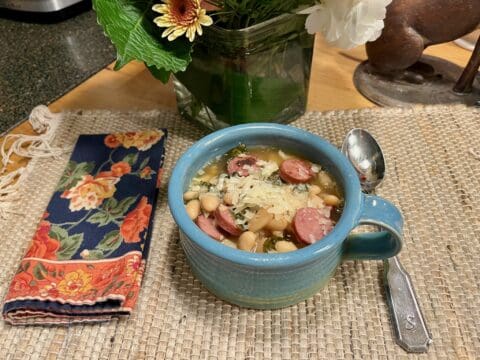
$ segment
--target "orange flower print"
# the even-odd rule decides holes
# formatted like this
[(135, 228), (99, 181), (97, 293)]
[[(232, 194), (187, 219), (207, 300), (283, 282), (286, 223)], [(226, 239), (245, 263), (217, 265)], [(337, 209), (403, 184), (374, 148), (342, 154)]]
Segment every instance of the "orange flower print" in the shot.
[(105, 145), (110, 148), (116, 148), (121, 145), (121, 143), (114, 133), (109, 135), (107, 135), (104, 140)]
[(151, 172), (152, 174), (152, 169), (148, 166), (147, 166), (141, 170), (140, 173), (140, 177), (143, 179), (150, 178)]
[(127, 260), (127, 274), (130, 275), (134, 273), (138, 272), (142, 264), (142, 262), (140, 256), (136, 255), (135, 255)]
[(54, 260), (57, 258), (56, 253), (60, 247), (60, 242), (57, 240), (50, 237), (49, 234), (51, 226), (50, 222), (42, 220), (39, 224), (35, 233), (30, 247), (27, 252), (26, 257), (33, 257)]
[(148, 226), (150, 217), (152, 210), (152, 206), (146, 201), (148, 201), (147, 197), (143, 196), (135, 209), (134, 209), (126, 215), (120, 227), (120, 233), (124, 239), (125, 243), (134, 243), (140, 241), (140, 233), (145, 230)]
[(126, 148), (135, 147), (142, 151), (145, 151), (149, 149), (161, 139), (165, 134), (160, 130), (145, 130), (147, 131), (136, 132), (118, 133), (107, 135), (104, 141), (105, 145), (111, 148), (115, 148), (121, 145)]
[(122, 162), (118, 162), (112, 165), (111, 170), (112, 175), (118, 177), (120, 177), (131, 172), (131, 167), (127, 162), (121, 161)]
[(131, 277), (136, 285), (140, 286), (144, 270), (144, 263), (141, 258), (140, 256), (136, 255), (127, 260), (127, 275)]
[(42, 288), (41, 288), (39, 292), (42, 297), (58, 297), (59, 293), (57, 286), (57, 284), (52, 282), (52, 283), (46, 285)]
[(118, 177), (108, 175), (108, 173), (101, 176), (94, 177), (90, 175), (84, 175), (81, 181), (77, 183), (74, 187), (64, 192), (61, 196), (63, 198), (70, 199), (69, 209), (72, 211), (76, 211), (84, 209), (88, 210), (97, 208), (102, 203), (104, 199), (112, 197), (116, 190), (115, 184), (120, 180)]
[(133, 147), (137, 144), (138, 133), (136, 132), (129, 132), (122, 134), (118, 134), (118, 136), (121, 136), (122, 140), (122, 146), (123, 146), (128, 149), (128, 148)]
[(135, 146), (140, 150), (145, 151), (149, 149), (161, 139), (164, 135), (165, 134), (161, 131), (157, 130), (147, 130), (149, 131), (145, 131), (138, 133), (138, 139)]
[(22, 295), (27, 292), (34, 289), (35, 287), (36, 286), (31, 286), (33, 280), (33, 276), (30, 274), (26, 272), (21, 272), (15, 276), (10, 286), (10, 288), (9, 292)]
[(125, 264), (124, 260), (117, 260), (109, 265), (108, 267), (104, 268), (100, 271), (94, 271), (95, 276), (92, 282), (93, 286), (98, 289), (105, 289), (108, 285), (112, 283), (112, 279), (116, 277), (121, 277), (125, 270)]
[(96, 179), (110, 177), (116, 177), (114, 176), (112, 171), (103, 171), (99, 173), (95, 176)]
[(91, 280), (92, 280), (92, 276), (80, 269), (72, 272), (67, 273), (62, 281), (58, 285), (58, 290), (60, 294), (70, 296), (74, 296), (86, 293), (92, 289)]

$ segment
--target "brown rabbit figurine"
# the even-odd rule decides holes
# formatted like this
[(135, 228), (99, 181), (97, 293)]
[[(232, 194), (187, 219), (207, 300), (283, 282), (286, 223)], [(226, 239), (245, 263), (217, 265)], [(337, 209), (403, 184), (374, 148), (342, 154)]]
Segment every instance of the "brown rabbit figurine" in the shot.
[(367, 43), (366, 48), (369, 61), (372, 70), (378, 73), (405, 79), (412, 82), (423, 82), (423, 75), (434, 69), (415, 71), (409, 70), (420, 58), (425, 48), (431, 45), (452, 41), (474, 30), (480, 23), (480, 0), (394, 0), (387, 8), (387, 13), (385, 21), (385, 27), (380, 38), (373, 42)]

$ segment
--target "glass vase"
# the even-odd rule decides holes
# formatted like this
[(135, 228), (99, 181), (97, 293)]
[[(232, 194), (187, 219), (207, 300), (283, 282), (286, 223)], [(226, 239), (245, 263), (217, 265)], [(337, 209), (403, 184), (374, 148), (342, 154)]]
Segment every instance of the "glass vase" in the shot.
[(200, 123), (213, 130), (237, 124), (256, 122), (271, 122), (284, 123), (292, 121), (304, 113), (306, 108), (314, 42), (314, 37), (305, 31), (305, 15), (285, 14), (267, 21), (241, 30), (229, 30), (214, 26), (205, 29), (205, 34), (197, 39), (192, 56), (192, 61), (185, 72), (175, 74), (174, 84), (179, 112), (186, 118)]

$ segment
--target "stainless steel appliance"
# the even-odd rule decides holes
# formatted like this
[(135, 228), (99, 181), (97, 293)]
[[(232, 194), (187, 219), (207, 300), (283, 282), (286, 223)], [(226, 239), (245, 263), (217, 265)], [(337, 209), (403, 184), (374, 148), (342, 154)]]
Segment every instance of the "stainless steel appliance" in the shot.
[(84, 0), (0, 0), (0, 13), (2, 8), (5, 9), (28, 12), (48, 13), (60, 11), (78, 3), (82, 2)]

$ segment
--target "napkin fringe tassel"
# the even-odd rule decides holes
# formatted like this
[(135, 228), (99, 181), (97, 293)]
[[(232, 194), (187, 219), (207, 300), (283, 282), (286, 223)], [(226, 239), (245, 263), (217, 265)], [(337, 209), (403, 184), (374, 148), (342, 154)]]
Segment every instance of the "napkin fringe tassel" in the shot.
[(13, 162), (12, 157), (15, 154), (21, 157), (35, 159), (61, 156), (65, 151), (65, 149), (54, 147), (51, 144), (58, 126), (63, 116), (59, 113), (53, 113), (44, 105), (39, 105), (34, 108), (31, 113), (28, 120), (34, 131), (39, 135), (13, 134), (6, 135), (3, 142), (0, 147), (1, 162), (0, 177), (0, 218), (6, 218), (8, 213), (16, 213), (12, 208), (13, 204), (21, 199), (21, 197), (18, 192), (30, 172), (33, 161), (29, 161), (27, 165), (19, 168), (13, 171), (7, 172), (7, 166)]

